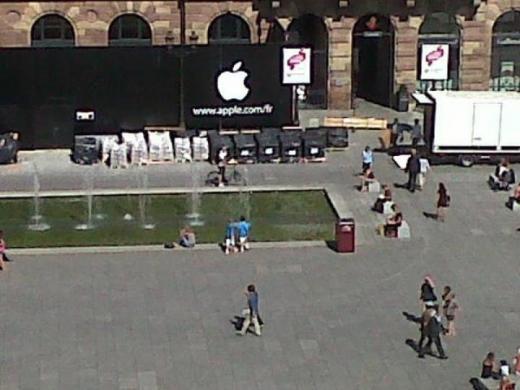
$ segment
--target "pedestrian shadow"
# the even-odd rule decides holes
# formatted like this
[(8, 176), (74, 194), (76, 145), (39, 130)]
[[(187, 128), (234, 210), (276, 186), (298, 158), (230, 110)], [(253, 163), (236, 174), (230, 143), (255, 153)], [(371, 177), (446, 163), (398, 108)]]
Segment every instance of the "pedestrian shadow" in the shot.
[(393, 185), (395, 188), (402, 189), (408, 189), (408, 184), (406, 183), (400, 183), (394, 182)]
[(419, 351), (418, 345), (417, 344), (415, 340), (411, 339), (406, 339), (405, 344), (412, 348), (414, 352), (418, 353)]
[(403, 315), (408, 321), (416, 323), (420, 323), (421, 321), (421, 317), (407, 312), (402, 312)]
[(487, 387), (483, 385), (479, 378), (474, 377), (470, 379), (469, 382), (472, 386), (473, 390), (487, 390)]
[(235, 319), (230, 320), (230, 323), (234, 326), (235, 330), (236, 331), (240, 331), (242, 328), (245, 318), (244, 317), (235, 315), (234, 318)]
[(437, 220), (437, 215), (436, 213), (424, 212), (423, 213), (423, 214), (426, 218), (431, 219)]

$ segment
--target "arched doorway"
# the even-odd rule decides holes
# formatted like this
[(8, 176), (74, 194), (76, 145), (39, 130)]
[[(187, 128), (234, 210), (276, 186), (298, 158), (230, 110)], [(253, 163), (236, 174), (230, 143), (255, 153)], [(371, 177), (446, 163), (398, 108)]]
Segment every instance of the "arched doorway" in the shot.
[(208, 30), (208, 42), (211, 44), (247, 44), (251, 42), (251, 34), (249, 26), (244, 19), (231, 13), (226, 13), (215, 18), (211, 23)]
[(267, 43), (281, 43), (285, 42), (285, 32), (283, 28), (277, 20), (273, 20), (268, 23), (270, 23), (266, 40)]
[(312, 84), (307, 86), (305, 99), (301, 103), (302, 107), (327, 108), (328, 63), (328, 33), (327, 28), (322, 19), (315, 15), (307, 14), (293, 20), (288, 29), (289, 43), (297, 45), (308, 46), (312, 47)]
[[(417, 90), (424, 92), (430, 90), (457, 90), (459, 87), (460, 45), (460, 27), (457, 22), (455, 16), (445, 13), (434, 13), (426, 16), (420, 27), (419, 32), (417, 59)], [(422, 68), (423, 64), (422, 62), (423, 50), (428, 50), (431, 48), (440, 47), (443, 52), (447, 45), (448, 65), (447, 78), (440, 80), (433, 79), (424, 72)]]
[(393, 96), (394, 82), (394, 30), (389, 18), (385, 16), (374, 14), (364, 16), (357, 21), (354, 27), (353, 33), (352, 78), (353, 98), (362, 98), (368, 101), (387, 106), (391, 106), (394, 100)]
[(152, 43), (151, 29), (149, 24), (140, 16), (133, 14), (125, 14), (118, 17), (110, 24), (109, 33), (109, 46), (150, 46)]
[(75, 42), (75, 38), (72, 25), (63, 17), (57, 14), (49, 14), (41, 17), (35, 22), (31, 30), (31, 46), (36, 47), (67, 47), (74, 46)]
[(501, 15), (496, 21), (493, 27), (492, 55), (491, 66), (491, 72), (490, 89), (500, 91), (520, 91), (520, 11), (510, 11)]

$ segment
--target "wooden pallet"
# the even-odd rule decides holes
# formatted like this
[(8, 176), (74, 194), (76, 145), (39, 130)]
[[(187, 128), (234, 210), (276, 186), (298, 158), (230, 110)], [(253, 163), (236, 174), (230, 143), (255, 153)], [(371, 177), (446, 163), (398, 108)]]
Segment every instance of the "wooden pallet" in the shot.
[(345, 118), (339, 117), (325, 117), (324, 122), (324, 127), (343, 127), (353, 129), (376, 129), (378, 130), (387, 128), (387, 119), (368, 118), (346, 117)]

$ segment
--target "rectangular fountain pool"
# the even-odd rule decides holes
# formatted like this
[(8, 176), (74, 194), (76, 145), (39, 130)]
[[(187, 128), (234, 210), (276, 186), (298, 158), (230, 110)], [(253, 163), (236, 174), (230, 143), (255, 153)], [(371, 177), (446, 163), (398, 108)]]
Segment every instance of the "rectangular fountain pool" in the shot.
[(30, 224), (34, 225), (35, 201), (29, 198), (0, 200), (0, 229), (4, 230), (10, 247), (41, 247), (119, 245), (160, 244), (169, 241), (177, 241), (180, 229), (184, 226), (191, 224), (197, 233), (198, 242), (213, 243), (222, 241), (226, 224), (229, 218), (238, 219), (242, 214), (253, 223), (252, 240), (258, 241), (329, 240), (333, 238), (333, 228), (336, 217), (323, 191), (244, 192), (238, 193), (200, 194), (197, 200), (191, 194), (169, 195), (131, 195), (40, 198), (37, 205), (38, 223), (49, 229), (30, 230)]

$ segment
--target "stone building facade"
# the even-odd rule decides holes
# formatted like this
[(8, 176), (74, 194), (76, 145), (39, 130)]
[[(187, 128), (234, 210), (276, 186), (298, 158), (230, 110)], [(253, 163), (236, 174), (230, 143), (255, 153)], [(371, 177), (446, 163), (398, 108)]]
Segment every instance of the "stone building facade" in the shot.
[[(383, 31), (389, 43), (386, 69), (377, 69), (388, 73), (388, 77), (380, 82), (389, 84), (389, 94), (383, 104), (393, 105), (393, 97), (402, 84), (411, 91), (419, 87), (419, 47), (422, 41), (434, 40), (444, 32), (431, 30), (425, 35), (421, 31), (429, 12), (417, 1), (367, 0), (365, 6), (363, 0), (335, 1), (322, 0), (335, 6), (312, 9), (308, 1), (289, 0), (283, 1), (198, 1), (184, 0), (185, 38), (188, 44), (208, 44), (212, 24), (219, 16), (229, 13), (241, 19), (248, 28), (247, 40), (252, 44), (266, 43), (278, 34), (278, 39), (291, 40), (295, 44), (308, 31), (316, 29), (310, 24), (300, 25), (299, 36), (293, 39), (290, 33), (295, 21), (309, 14), (314, 18), (312, 23), (321, 24), (324, 31), (319, 39), (323, 41), (315, 72), (322, 85), (315, 88), (318, 102), (322, 98), (321, 106), (333, 109), (349, 109), (356, 97), (364, 97), (360, 92), (364, 87), (358, 76), (364, 48), (360, 48), (355, 37), (365, 33), (358, 29), (361, 21), (368, 26), (372, 19), (365, 19), (372, 14), (388, 22), (387, 31)], [(451, 8), (448, 15), (454, 28), (450, 44), (453, 49), (452, 69), (453, 79), (448, 83), (429, 87), (471, 90), (488, 90), (493, 83), (501, 85), (500, 76), (508, 77), (508, 88), (518, 89), (520, 77), (520, 58), (512, 52), (520, 50), (520, 38), (516, 42), (514, 33), (520, 34), (520, 0), (434, 0), (430, 2), (457, 4)], [(0, 47), (25, 47), (33, 45), (31, 32), (38, 20), (47, 15), (58, 15), (72, 26), (74, 46), (109, 46), (109, 28), (117, 17), (128, 14), (137, 15), (149, 25), (151, 33), (150, 45), (179, 44), (182, 24), (181, 5), (178, 1), (86, 1), (18, 2), (1, 1), (0, 6)], [(497, 22), (506, 15), (506, 29), (497, 28)], [(392, 7), (377, 6), (377, 2), (399, 4)], [(381, 62), (381, 54), (373, 58), (375, 62)], [(495, 59), (497, 51), (501, 59)]]

